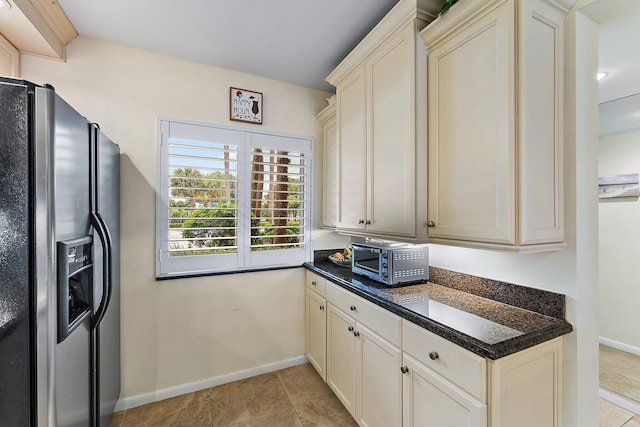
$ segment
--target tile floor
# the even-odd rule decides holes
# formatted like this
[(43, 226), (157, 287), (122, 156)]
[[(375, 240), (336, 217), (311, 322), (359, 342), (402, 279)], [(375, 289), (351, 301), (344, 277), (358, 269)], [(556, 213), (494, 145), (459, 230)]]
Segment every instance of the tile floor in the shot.
[[(640, 357), (603, 345), (599, 345), (599, 378), (600, 386), (633, 400), (640, 401)], [(599, 411), (599, 427), (640, 427), (640, 416), (600, 398)]]
[(338, 427), (357, 426), (354, 420), (309, 363), (302, 365), (193, 393), (130, 409), (125, 411), (114, 413), (108, 427), (162, 427), (166, 426), (203, 427), (213, 426), (218, 427), (292, 427), (315, 426)]
[(640, 402), (640, 357), (635, 355), (618, 350), (604, 345), (600, 345), (599, 355), (600, 359), (599, 380), (600, 386), (633, 400)]
[[(163, 427), (167, 426), (202, 427), (299, 427), (308, 426), (337, 427), (358, 426), (353, 419), (309, 363), (279, 371), (142, 406), (114, 414), (108, 427)], [(600, 398), (599, 409), (599, 427), (640, 427), (640, 416)], [(626, 353), (621, 355), (609, 348), (601, 347), (601, 366), (600, 381), (603, 382), (603, 370), (607, 371), (604, 376), (605, 382), (618, 375), (621, 369), (632, 369), (632, 360), (627, 358)]]
[(625, 409), (619, 407), (603, 399), (600, 399), (599, 406), (599, 427), (640, 427), (640, 415), (635, 414)]

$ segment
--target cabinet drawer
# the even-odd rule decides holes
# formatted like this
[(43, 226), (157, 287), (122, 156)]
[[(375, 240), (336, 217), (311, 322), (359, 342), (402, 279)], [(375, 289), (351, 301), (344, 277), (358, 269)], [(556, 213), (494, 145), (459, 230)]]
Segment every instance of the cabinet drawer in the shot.
[(318, 275), (307, 270), (306, 269), (305, 276), (305, 283), (307, 288), (312, 290), (319, 295), (325, 298), (325, 279)]
[(487, 403), (487, 376), (485, 359), (466, 350), (410, 322), (403, 320), (403, 350), (429, 368), (475, 397), (483, 403)]
[(396, 346), (401, 348), (401, 340), (402, 336), (401, 332), (402, 326), (401, 319), (392, 313), (338, 286), (328, 282), (326, 285), (326, 299), (336, 307), (353, 318), (357, 321), (362, 323)]

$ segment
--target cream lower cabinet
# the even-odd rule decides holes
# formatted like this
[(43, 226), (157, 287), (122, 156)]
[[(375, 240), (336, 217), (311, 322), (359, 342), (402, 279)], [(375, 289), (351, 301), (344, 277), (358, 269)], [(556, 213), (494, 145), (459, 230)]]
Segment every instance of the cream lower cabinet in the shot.
[(490, 408), (490, 427), (538, 427), (542, 426), (559, 427), (563, 426), (563, 415), (561, 402), (563, 394), (562, 383), (562, 338), (557, 338), (550, 341), (492, 362), (489, 366), (489, 375), (491, 379)]
[(407, 321), (403, 321), (403, 423), (403, 427), (449, 426), (462, 427), (487, 427), (487, 363), (485, 359), (470, 352)]
[(355, 418), (356, 404), (356, 364), (357, 360), (356, 353), (357, 352), (356, 341), (354, 334), (355, 328), (355, 320), (329, 304), (327, 316), (327, 371), (326, 382), (352, 416)]
[(465, 0), (459, 2), (444, 15), (420, 32), (428, 50), (429, 198), (428, 203), (429, 236), (433, 242), (524, 251), (556, 248), (564, 242), (563, 182), (563, 87), (564, 17), (567, 11), (562, 0)]
[(400, 369), (402, 362), (402, 353), (398, 342), (400, 338), (400, 318), (354, 295), (347, 295), (344, 291), (332, 288), (327, 284), (328, 311), (327, 316), (327, 383), (361, 427), (379, 427), (400, 426), (402, 422), (402, 375)]
[(407, 321), (403, 321), (403, 427), (411, 426), (518, 427), (562, 427), (562, 338), (558, 338), (497, 360), (487, 360), (470, 352)]
[(326, 382), (326, 319), (327, 305), (325, 297), (325, 287), (326, 283), (325, 279), (309, 271), (305, 271), (306, 276), (305, 281), (306, 286), (305, 293), (305, 351), (306, 357), (322, 378)]
[(403, 359), (403, 369), (407, 371), (403, 378), (403, 427), (449, 426), (462, 427), (487, 427), (487, 405), (480, 402), (461, 389), (452, 384), (410, 356), (405, 355)]
[(305, 346), (307, 358), (322, 378), (326, 381), (326, 300), (311, 290), (306, 289), (306, 339)]
[[(562, 407), (562, 337), (557, 338), (497, 360), (490, 360), (475, 354), (431, 332), (345, 290), (307, 271), (307, 305), (313, 307), (324, 300), (316, 291), (326, 296), (326, 378), (328, 385), (361, 427), (563, 427)], [(317, 353), (322, 355), (322, 326), (307, 328), (307, 356), (322, 375), (318, 358), (308, 345), (318, 337)], [(308, 309), (308, 325), (313, 323), (309, 314), (314, 310)], [(320, 315), (317, 325), (321, 325), (325, 318)]]

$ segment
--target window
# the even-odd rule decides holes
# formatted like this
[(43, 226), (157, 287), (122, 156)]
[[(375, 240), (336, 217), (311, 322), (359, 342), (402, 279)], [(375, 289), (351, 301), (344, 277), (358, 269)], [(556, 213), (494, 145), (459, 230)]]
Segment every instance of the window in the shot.
[(300, 265), (311, 258), (311, 139), (172, 121), (160, 120), (159, 169), (156, 226), (158, 256), (156, 276), (163, 277)]

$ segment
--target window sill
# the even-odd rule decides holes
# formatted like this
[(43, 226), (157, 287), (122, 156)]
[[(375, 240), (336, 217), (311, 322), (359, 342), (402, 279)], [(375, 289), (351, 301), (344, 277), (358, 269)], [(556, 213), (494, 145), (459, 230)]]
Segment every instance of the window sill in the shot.
[(235, 274), (250, 273), (269, 271), (274, 271), (279, 270), (300, 268), (303, 267), (303, 263), (299, 265), (283, 266), (268, 267), (262, 268), (253, 268), (240, 270), (224, 271), (209, 272), (193, 273), (179, 273), (170, 275), (160, 276), (156, 276), (156, 281), (161, 281), (179, 279), (183, 279), (199, 277), (215, 276), (219, 276)]

